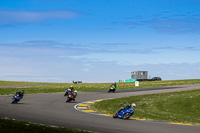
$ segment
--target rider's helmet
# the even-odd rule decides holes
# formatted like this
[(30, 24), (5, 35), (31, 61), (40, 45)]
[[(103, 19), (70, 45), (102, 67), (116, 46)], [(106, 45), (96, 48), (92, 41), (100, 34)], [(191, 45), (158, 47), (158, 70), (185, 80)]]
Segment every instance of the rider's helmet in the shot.
[(77, 95), (77, 90), (75, 90), (74, 93), (74, 95)]
[(72, 85), (71, 84), (70, 88), (72, 92), (73, 90), (74, 89)]
[(136, 104), (134, 103), (132, 103), (131, 107), (134, 108), (136, 107)]
[(23, 95), (24, 91), (24, 90), (22, 90), (21, 92)]

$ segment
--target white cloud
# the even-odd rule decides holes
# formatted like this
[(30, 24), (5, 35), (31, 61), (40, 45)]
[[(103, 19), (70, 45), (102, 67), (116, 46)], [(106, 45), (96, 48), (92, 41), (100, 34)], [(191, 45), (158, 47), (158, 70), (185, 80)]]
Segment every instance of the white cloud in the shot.
[(83, 71), (85, 72), (89, 72), (89, 69), (88, 68), (84, 68)]
[[(178, 79), (199, 78), (200, 72), (199, 74), (200, 63), (194, 63), (199, 61), (198, 56), (198, 48), (192, 48), (192, 50), (186, 50), (184, 47), (177, 51), (172, 48), (164, 48), (154, 50), (156, 51), (160, 51), (161, 54), (153, 53), (121, 53), (105, 51), (97, 53), (91, 50), (89, 53), (83, 50), (79, 47), (78, 49), (69, 47), (63, 48), (49, 47), (46, 43), (44, 48), (39, 45), (34, 46), (30, 46), (24, 45), (20, 46), (8, 45), (10, 46), (0, 44), (0, 80), (17, 80), (21, 81), (25, 80), (34, 81), (70, 81), (74, 80), (97, 81), (116, 81), (120, 79), (126, 79), (130, 78), (130, 72), (133, 71), (143, 70), (147, 70), (151, 76), (159, 76), (165, 80), (168, 79)], [(181, 63), (186, 62), (185, 65)]]
[(0, 10), (0, 25), (14, 24), (25, 23), (36, 23), (46, 21), (57, 19), (69, 19), (74, 18), (80, 15), (78, 12), (68, 11), (64, 10), (46, 11), (29, 11), (7, 10)]

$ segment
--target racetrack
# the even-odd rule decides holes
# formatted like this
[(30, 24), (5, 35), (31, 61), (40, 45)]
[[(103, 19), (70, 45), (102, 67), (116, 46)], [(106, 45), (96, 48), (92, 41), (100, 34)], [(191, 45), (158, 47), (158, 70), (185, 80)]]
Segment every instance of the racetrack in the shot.
[(113, 133), (129, 132), (134, 133), (189, 133), (187, 132), (195, 133), (199, 133), (200, 129), (200, 126), (193, 126), (170, 124), (165, 122), (151, 121), (128, 120), (116, 119), (109, 117), (97, 115), (92, 114), (79, 111), (73, 108), (75, 105), (81, 102), (108, 98), (112, 98), (129, 96), (149, 94), (170, 92), (188, 90), (196, 89), (200, 89), (200, 85), (189, 85), (185, 86), (164, 87), (154, 88), (132, 89), (121, 90), (117, 90), (116, 93), (107, 93), (107, 91), (82, 92), (78, 92), (77, 98), (75, 102), (65, 103), (66, 97), (64, 97), (64, 93), (34, 94), (25, 94), (24, 98), (17, 104), (10, 104), (12, 96), (10, 95), (0, 96), (0, 118), (6, 117), (14, 119), (32, 122), (45, 124), (59, 126), (69, 128), (74, 128), (100, 132)]

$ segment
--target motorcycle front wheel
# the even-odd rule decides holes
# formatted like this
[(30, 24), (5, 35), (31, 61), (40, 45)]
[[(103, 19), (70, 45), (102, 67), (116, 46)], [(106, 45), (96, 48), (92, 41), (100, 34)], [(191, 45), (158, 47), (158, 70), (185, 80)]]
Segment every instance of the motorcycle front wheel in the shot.
[(126, 113), (123, 115), (123, 119), (129, 119), (131, 115), (130, 113)]
[(113, 116), (113, 118), (117, 118), (118, 113), (115, 113)]
[(67, 98), (67, 101), (65, 102), (70, 102), (71, 100), (71, 98)]

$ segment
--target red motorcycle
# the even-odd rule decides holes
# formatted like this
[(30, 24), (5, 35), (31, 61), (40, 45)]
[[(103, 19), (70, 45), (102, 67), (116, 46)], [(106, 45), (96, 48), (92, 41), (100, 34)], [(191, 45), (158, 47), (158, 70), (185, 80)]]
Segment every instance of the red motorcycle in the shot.
[(75, 90), (73, 93), (72, 91), (68, 92), (66, 103), (67, 102), (69, 102), (73, 100), (74, 102), (77, 95), (77, 91)]

